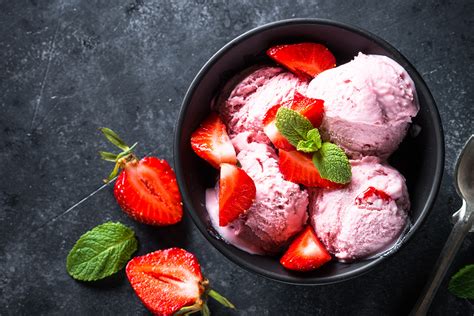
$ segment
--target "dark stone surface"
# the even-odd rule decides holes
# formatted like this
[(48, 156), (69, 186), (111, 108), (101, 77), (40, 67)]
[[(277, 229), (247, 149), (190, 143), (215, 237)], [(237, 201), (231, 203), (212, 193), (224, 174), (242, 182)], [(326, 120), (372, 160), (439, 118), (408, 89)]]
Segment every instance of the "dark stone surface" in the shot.
[[(300, 1), (284, 4), (279, 1), (158, 1), (138, 0), (96, 1), (28, 0), (14, 1), (2, 0), (0, 4), (0, 159), (0, 225), (0, 315), (37, 314), (147, 314), (146, 310), (135, 296), (122, 271), (112, 278), (92, 284), (77, 283), (66, 274), (65, 257), (78, 237), (92, 227), (108, 220), (120, 221), (134, 228), (140, 241), (139, 254), (172, 245), (184, 247), (197, 254), (208, 277), (219, 291), (230, 298), (239, 308), (234, 314), (211, 302), (211, 308), (216, 315), (330, 315), (404, 315), (416, 299), (450, 230), (449, 215), (461, 205), (452, 185), (453, 162), (464, 141), (474, 130), (474, 35), (474, 2), (445, 0), (423, 1)], [(172, 133), (182, 98), (193, 77), (208, 58), (225, 43), (245, 31), (268, 22), (293, 17), (317, 17), (334, 19), (364, 28), (382, 37), (399, 49), (422, 74), (437, 101), (446, 133), (446, 164), (442, 187), (435, 206), (426, 222), (413, 239), (394, 256), (366, 275), (344, 283), (317, 287), (299, 287), (276, 283), (246, 272), (224, 258), (206, 242), (188, 218), (175, 227), (156, 229), (135, 223), (122, 213), (114, 200), (110, 186), (101, 187), (101, 180), (112, 167), (98, 159), (97, 151), (109, 146), (100, 137), (97, 127), (107, 126), (119, 131), (127, 141), (140, 141), (139, 154), (151, 152), (172, 162)], [(441, 287), (432, 308), (432, 315), (473, 315), (473, 302), (456, 298), (448, 293), (446, 281)], [(466, 240), (450, 271), (449, 276), (465, 264), (474, 262), (472, 234)]]

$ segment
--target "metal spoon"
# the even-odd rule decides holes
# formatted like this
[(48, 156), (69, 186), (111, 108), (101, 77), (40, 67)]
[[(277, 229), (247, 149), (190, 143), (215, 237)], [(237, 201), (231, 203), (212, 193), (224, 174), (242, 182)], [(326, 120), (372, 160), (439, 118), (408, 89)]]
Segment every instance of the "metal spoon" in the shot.
[(474, 222), (474, 135), (472, 135), (466, 143), (457, 160), (454, 173), (456, 190), (463, 200), (463, 205), (460, 210), (453, 215), (456, 219), (454, 226), (445, 244), (435, 265), (435, 269), (432, 273), (428, 282), (415, 306), (412, 310), (410, 315), (426, 315), (429, 309), (431, 303), (449, 267), (468, 232), (472, 229)]

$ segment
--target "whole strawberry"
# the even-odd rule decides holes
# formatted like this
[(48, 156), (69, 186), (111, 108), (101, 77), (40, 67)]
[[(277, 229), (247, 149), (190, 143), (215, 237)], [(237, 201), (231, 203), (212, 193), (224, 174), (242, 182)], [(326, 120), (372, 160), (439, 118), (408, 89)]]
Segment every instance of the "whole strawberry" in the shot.
[(109, 141), (121, 149), (121, 153), (117, 154), (100, 151), (102, 159), (114, 162), (115, 166), (112, 172), (109, 176), (106, 182), (110, 181), (118, 175), (114, 188), (114, 194), (118, 203), (125, 213), (135, 220), (142, 223), (146, 224), (162, 226), (175, 224), (181, 220), (183, 214), (181, 197), (174, 172), (166, 161), (155, 157), (145, 157), (140, 160), (136, 157), (132, 151), (136, 144), (130, 147), (114, 132), (107, 128), (101, 128), (102, 132)]
[(200, 265), (196, 257), (192, 254), (180, 248), (171, 248), (164, 250), (159, 250), (140, 257), (136, 257), (129, 261), (126, 268), (126, 273), (129, 281), (138, 297), (149, 310), (156, 315), (168, 316), (169, 315), (188, 315), (200, 311), (205, 316), (211, 315), (207, 304), (208, 297), (211, 297), (225, 306), (231, 308), (235, 308), (233, 304), (209, 287), (209, 281), (202, 276)]

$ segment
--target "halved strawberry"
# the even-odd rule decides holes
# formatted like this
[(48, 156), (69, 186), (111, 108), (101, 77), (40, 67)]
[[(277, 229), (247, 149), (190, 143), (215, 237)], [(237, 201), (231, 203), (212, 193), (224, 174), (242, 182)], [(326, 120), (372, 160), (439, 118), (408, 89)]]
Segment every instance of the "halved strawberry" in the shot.
[(310, 155), (295, 151), (289, 151), (279, 150), (279, 168), (285, 179), (289, 181), (311, 187), (336, 188), (341, 186), (341, 185), (322, 178), (321, 178), (317, 169), (313, 163)]
[(294, 95), (293, 104), (292, 102), (291, 109), (298, 112), (310, 120), (314, 127), (319, 127), (322, 121), (324, 113), (324, 101), (319, 99), (315, 99), (306, 97), (296, 91)]
[(280, 262), (286, 269), (298, 271), (310, 271), (318, 268), (331, 260), (331, 256), (317, 237), (311, 226), (307, 226), (303, 232), (296, 237), (280, 260)]
[(235, 220), (251, 206), (256, 196), (256, 188), (252, 178), (249, 177), (245, 171), (233, 165), (225, 163), (221, 165), (219, 185), (219, 226), (225, 226)]
[(209, 295), (224, 305), (230, 308), (235, 308), (229, 301), (213, 290), (209, 288), (209, 283), (207, 279), (203, 278), (198, 260), (194, 255), (180, 248), (171, 248), (164, 250), (159, 250), (140, 257), (136, 257), (129, 261), (126, 268), (126, 274), (131, 285), (137, 295), (145, 306), (155, 315), (173, 315), (178, 312), (187, 315), (202, 310), (204, 314), (209, 314), (209, 310), (207, 306), (207, 299)]
[(146, 157), (138, 161), (134, 160), (126, 163), (116, 181), (114, 188), (114, 194), (117, 201), (125, 213), (137, 221), (142, 223), (161, 226), (174, 224), (180, 221), (183, 214), (181, 198), (174, 172), (166, 161), (153, 157)]
[(100, 152), (102, 159), (116, 163), (115, 167), (105, 182), (112, 181), (118, 173), (119, 174), (114, 186), (114, 194), (117, 201), (126, 214), (138, 221), (142, 223), (154, 225), (169, 225), (177, 223), (181, 220), (183, 214), (181, 197), (174, 172), (166, 161), (155, 157), (145, 157), (139, 161), (132, 151), (136, 144), (130, 147), (114, 132), (107, 128), (101, 128), (101, 130), (108, 140), (121, 149), (123, 151), (118, 154), (107, 152)]
[(332, 68), (336, 67), (336, 60), (332, 53), (323, 45), (315, 43), (300, 43), (298, 44), (278, 45), (274, 46), (267, 50), (267, 55), (277, 62), (284, 66), (297, 75), (306, 79), (314, 77), (323, 71)]
[(226, 131), (226, 127), (216, 112), (212, 112), (206, 120), (203, 121), (198, 129), (194, 131), (191, 137), (191, 145), (196, 154), (218, 169), (220, 164), (225, 163), (236, 164), (237, 162), (235, 150), (229, 137)]
[(278, 130), (275, 124), (277, 110), (283, 105), (277, 104), (269, 109), (264, 116), (262, 123), (264, 127), (263, 129), (268, 138), (271, 140), (274, 146), (280, 149), (287, 150), (293, 150), (295, 149), (289, 142)]

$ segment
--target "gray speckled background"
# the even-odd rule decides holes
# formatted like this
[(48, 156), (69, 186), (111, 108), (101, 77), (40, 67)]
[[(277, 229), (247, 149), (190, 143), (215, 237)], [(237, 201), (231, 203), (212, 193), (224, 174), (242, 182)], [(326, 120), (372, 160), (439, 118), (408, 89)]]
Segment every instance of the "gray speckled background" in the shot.
[[(211, 302), (211, 308), (216, 315), (398, 315), (405, 314), (416, 299), (450, 230), (449, 216), (461, 204), (452, 185), (453, 162), (464, 141), (474, 130), (474, 35), (474, 2), (445, 0), (421, 1), (296, 1), (286, 4), (281, 1), (179, 1), (121, 0), (112, 1), (46, 0), (0, 0), (0, 161), (0, 315), (29, 314), (147, 314), (146, 310), (135, 296), (122, 271), (113, 277), (93, 284), (74, 282), (65, 272), (65, 257), (77, 238), (88, 229), (107, 220), (120, 221), (134, 228), (140, 241), (139, 254), (174, 245), (184, 247), (197, 254), (208, 277), (218, 291), (227, 296), (239, 307), (233, 314)], [(345, 283), (316, 287), (299, 287), (276, 283), (242, 270), (222, 256), (207, 243), (188, 218), (175, 227), (157, 229), (135, 223), (122, 213), (114, 200), (111, 187), (101, 187), (101, 180), (112, 167), (98, 158), (97, 151), (108, 146), (96, 129), (102, 125), (118, 131), (127, 141), (140, 141), (139, 154), (152, 152), (172, 162), (172, 133), (183, 96), (194, 75), (211, 55), (232, 38), (256, 26), (272, 21), (293, 17), (311, 17), (330, 18), (362, 27), (382, 37), (399, 49), (421, 73), (431, 90), (439, 107), (446, 134), (446, 168), (441, 190), (434, 208), (422, 228), (399, 253), (365, 275)], [(441, 287), (432, 308), (432, 315), (474, 315), (472, 302), (456, 298), (449, 293), (445, 282)], [(449, 275), (465, 264), (474, 262), (473, 235), (466, 239)]]

